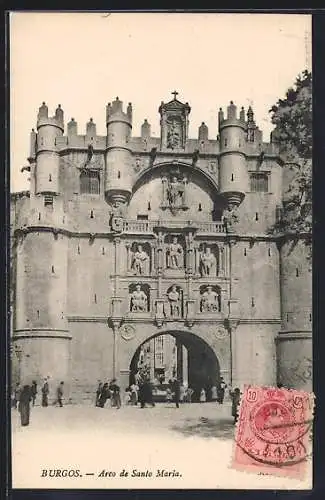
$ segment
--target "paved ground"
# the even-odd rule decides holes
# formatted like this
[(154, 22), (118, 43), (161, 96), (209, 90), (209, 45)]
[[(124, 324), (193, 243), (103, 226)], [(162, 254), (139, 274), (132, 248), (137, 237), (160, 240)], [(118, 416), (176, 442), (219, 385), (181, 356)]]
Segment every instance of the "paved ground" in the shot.
[[(178, 410), (172, 405), (162, 403), (153, 408), (123, 407), (119, 410), (109, 407), (102, 409), (93, 406), (37, 407), (32, 409), (30, 426), (21, 428), (18, 411), (12, 410), (13, 487), (25, 488), (229, 488), (279, 488), (300, 489), (309, 487), (311, 482), (245, 473), (230, 468), (234, 435), (234, 426), (229, 402), (221, 406), (214, 403), (198, 404), (183, 404)], [(78, 477), (48, 477), (43, 470), (79, 470)], [(169, 476), (159, 476), (158, 470), (170, 472)], [(128, 475), (122, 473), (123, 468)]]

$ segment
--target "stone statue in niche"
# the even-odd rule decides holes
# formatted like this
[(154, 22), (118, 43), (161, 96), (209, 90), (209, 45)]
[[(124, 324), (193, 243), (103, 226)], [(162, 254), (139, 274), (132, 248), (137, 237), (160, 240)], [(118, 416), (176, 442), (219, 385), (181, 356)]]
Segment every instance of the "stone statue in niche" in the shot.
[(140, 158), (136, 158), (134, 164), (134, 170), (137, 174), (141, 169), (142, 167), (141, 160)]
[(182, 245), (178, 242), (178, 240), (176, 236), (174, 236), (171, 243), (169, 245), (167, 249), (167, 268), (174, 269), (181, 269), (183, 268), (184, 260), (184, 254)]
[(181, 125), (175, 120), (173, 120), (169, 126), (168, 128), (167, 135), (167, 148), (172, 149), (178, 148), (181, 147), (182, 143), (181, 132)]
[(173, 317), (180, 317), (181, 315), (181, 294), (178, 290), (176, 285), (173, 285), (167, 295), (170, 307), (170, 315)]
[(185, 182), (179, 182), (177, 177), (173, 176), (171, 180), (169, 182), (167, 188), (167, 199), (170, 207), (174, 208), (177, 207), (185, 205)]
[(210, 247), (206, 247), (205, 251), (202, 251), (200, 255), (200, 270), (201, 276), (210, 276), (215, 273), (216, 269), (216, 260), (215, 255), (211, 252), (211, 248)]
[(147, 312), (148, 308), (148, 299), (146, 293), (142, 290), (140, 285), (136, 285), (136, 286), (135, 290), (131, 293), (130, 299), (130, 311), (133, 312)]
[(138, 245), (137, 250), (133, 252), (131, 260), (131, 270), (137, 275), (141, 275), (148, 274), (149, 257), (148, 255), (143, 249), (142, 245)]
[(117, 232), (121, 232), (123, 229), (123, 218), (125, 217), (126, 209), (125, 203), (124, 203), (120, 200), (114, 200), (112, 204), (110, 219), (110, 224), (113, 231)]
[(209, 313), (213, 312), (212, 313), (220, 311), (220, 295), (213, 290), (212, 286), (209, 285), (203, 293), (201, 293), (201, 297), (200, 308), (201, 312)]
[(227, 208), (224, 210), (223, 215), (223, 222), (226, 228), (227, 232), (231, 232), (234, 231), (234, 225), (236, 225), (239, 221), (239, 214), (238, 209), (236, 205), (232, 203), (229, 203)]

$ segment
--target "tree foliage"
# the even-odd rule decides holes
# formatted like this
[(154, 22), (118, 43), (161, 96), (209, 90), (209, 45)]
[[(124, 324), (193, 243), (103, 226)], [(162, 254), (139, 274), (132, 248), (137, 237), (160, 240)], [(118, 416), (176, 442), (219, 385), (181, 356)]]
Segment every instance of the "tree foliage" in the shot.
[(283, 173), (284, 185), (283, 207), (281, 217), (272, 229), (276, 231), (302, 233), (311, 233), (312, 225), (311, 207), (312, 203), (312, 74), (306, 70), (297, 77), (294, 86), (287, 91), (284, 99), (279, 99), (275, 105), (270, 109), (271, 121), (276, 126), (272, 134), (272, 142), (279, 144), (280, 154), (284, 162), (284, 169)]

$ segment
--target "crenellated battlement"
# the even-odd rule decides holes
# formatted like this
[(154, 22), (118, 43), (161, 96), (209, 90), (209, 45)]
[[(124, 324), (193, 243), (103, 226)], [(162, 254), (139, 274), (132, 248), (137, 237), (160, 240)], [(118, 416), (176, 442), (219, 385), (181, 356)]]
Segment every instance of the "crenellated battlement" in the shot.
[(56, 109), (54, 116), (50, 117), (48, 115), (48, 108), (44, 101), (39, 109), (39, 110), (37, 118), (37, 129), (44, 126), (52, 126), (57, 127), (62, 130), (62, 133), (64, 130), (64, 114), (60, 104), (58, 106)]
[(127, 112), (123, 112), (123, 101), (119, 100), (119, 97), (116, 97), (115, 101), (107, 104), (106, 111), (106, 125), (113, 121), (123, 121), (130, 124), (132, 127), (132, 104), (129, 102), (126, 111)]

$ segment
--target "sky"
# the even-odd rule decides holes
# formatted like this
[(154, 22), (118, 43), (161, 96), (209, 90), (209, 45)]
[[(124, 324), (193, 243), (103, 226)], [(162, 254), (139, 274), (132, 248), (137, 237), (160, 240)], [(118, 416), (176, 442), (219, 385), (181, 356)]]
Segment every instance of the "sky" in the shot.
[(73, 116), (78, 123), (78, 134), (84, 134), (87, 120), (92, 117), (97, 126), (97, 134), (105, 135), (105, 105), (118, 97), (125, 103), (133, 102), (133, 136), (139, 136), (141, 125), (146, 117), (151, 125), (152, 135), (160, 137), (158, 107), (162, 101), (167, 102), (174, 97), (170, 93), (176, 89), (180, 101), (189, 103), (191, 107), (189, 137), (196, 138), (202, 120), (209, 126), (209, 138), (217, 138), (217, 113), (220, 106), (225, 109), (231, 99), (239, 106), (253, 105), (257, 124), (264, 133), (264, 141), (268, 141), (272, 127), (268, 111), (295, 81), (296, 76), (306, 68), (311, 69), (311, 16), (298, 14), (232, 14), (210, 13), (83, 13), (13, 12), (10, 19), (10, 88), (11, 192), (29, 189), (28, 172), (21, 173), (19, 169), (28, 164), (30, 132), (36, 125), (38, 108), (44, 100), (52, 117), (59, 102), (64, 110), (66, 124)]

